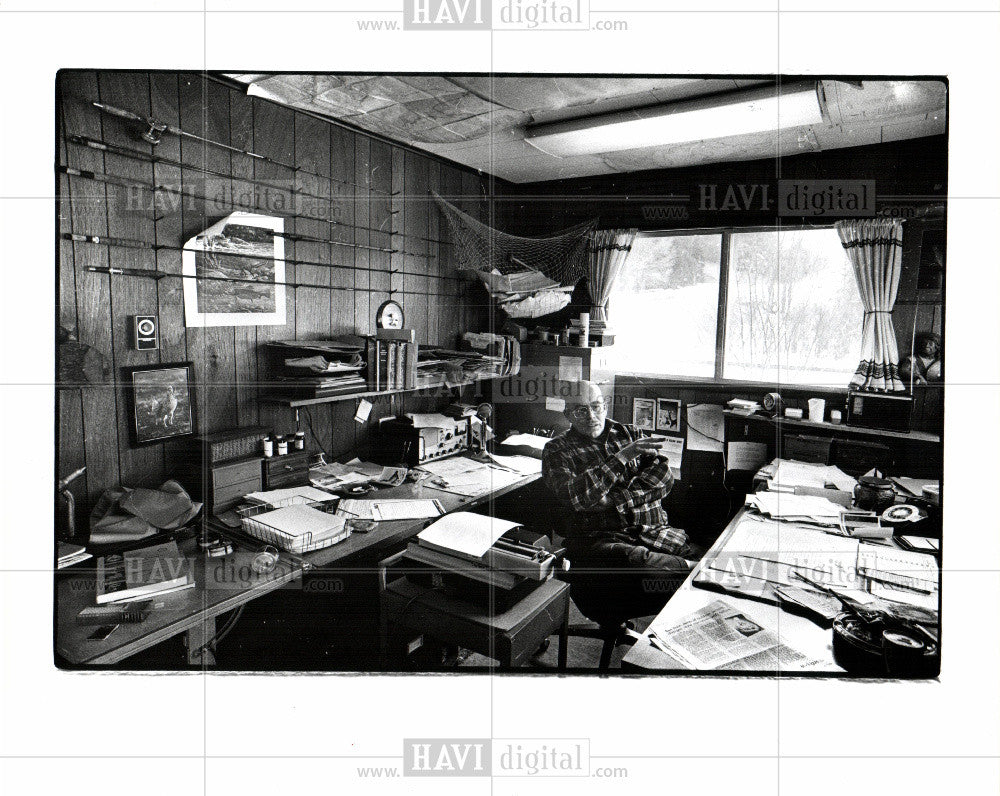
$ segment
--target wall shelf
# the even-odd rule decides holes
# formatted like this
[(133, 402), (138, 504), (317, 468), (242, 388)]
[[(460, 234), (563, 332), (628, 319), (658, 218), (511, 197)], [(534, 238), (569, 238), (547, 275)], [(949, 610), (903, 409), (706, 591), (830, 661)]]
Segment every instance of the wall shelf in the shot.
[(747, 415), (729, 410), (724, 410), (725, 417), (736, 420), (754, 422), (775, 426), (779, 429), (794, 430), (798, 429), (824, 433), (844, 437), (863, 437), (912, 441), (938, 444), (942, 441), (940, 435), (922, 431), (913, 430), (905, 432), (848, 425), (846, 423), (816, 422), (805, 419), (796, 419), (784, 417), (774, 417), (758, 414)]
[(415, 393), (443, 388), (449, 390), (499, 378), (499, 376), (490, 376), (476, 379), (464, 380), (449, 386), (444, 383), (433, 385), (420, 386), (412, 388), (404, 388), (361, 391), (314, 398), (291, 398), (273, 394), (260, 396), (260, 402), (264, 404), (294, 408), (374, 397), (389, 396), (400, 394)]

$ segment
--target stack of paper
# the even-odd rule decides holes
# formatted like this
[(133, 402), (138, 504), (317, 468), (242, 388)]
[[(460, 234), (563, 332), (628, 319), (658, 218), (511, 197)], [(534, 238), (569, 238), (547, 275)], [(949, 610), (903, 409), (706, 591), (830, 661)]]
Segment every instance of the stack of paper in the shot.
[(929, 594), (937, 590), (939, 578), (939, 567), (935, 557), (927, 554), (863, 544), (859, 550), (857, 568), (859, 573), (873, 580)]
[(339, 487), (357, 484), (365, 484), (372, 480), (372, 476), (359, 472), (355, 466), (336, 463), (313, 466), (309, 472), (310, 481), (316, 486), (331, 487)]
[(350, 533), (345, 527), (345, 521), (343, 517), (330, 514), (307, 505), (292, 505), (243, 519), (242, 523), (244, 531), (254, 537), (294, 553), (302, 553), (328, 546), (347, 537)]
[(82, 546), (59, 541), (57, 552), (57, 568), (61, 569), (91, 558), (93, 556)]
[(247, 500), (268, 505), (274, 508), (278, 508), (296, 505), (304, 505), (315, 502), (322, 502), (330, 500), (334, 497), (330, 493), (308, 486), (295, 487), (250, 493), (245, 496)]
[(517, 523), (488, 516), (463, 512), (455, 512), (441, 518), (419, 533), (417, 537), (421, 545), (447, 553), (462, 555), (474, 558), (481, 558), (504, 533), (518, 525)]
[(838, 525), (843, 507), (824, 498), (812, 496), (778, 492), (763, 491), (746, 496), (746, 504), (755, 507), (763, 514), (786, 521), (803, 521), (823, 525)]
[(540, 453), (547, 443), (551, 441), (550, 438), (539, 435), (524, 433), (512, 434), (505, 439), (502, 444), (506, 446), (522, 446), (536, 450)]
[(488, 454), (491, 460), (502, 467), (522, 475), (540, 474), (541, 470), (541, 461), (535, 458), (526, 456), (503, 456)]
[(859, 544), (857, 540), (832, 535), (819, 530), (767, 520), (754, 519), (748, 516), (744, 518), (734, 531), (723, 552), (714, 558), (694, 581), (695, 585), (712, 585), (736, 592), (743, 592), (746, 587), (758, 587), (754, 582), (765, 581), (773, 584), (802, 586), (802, 580), (794, 574), (801, 569), (822, 586), (839, 585), (855, 581)]
[(838, 466), (807, 463), (784, 459), (777, 459), (774, 475), (770, 479), (771, 487), (776, 486), (790, 488), (797, 486), (824, 488), (829, 484), (840, 490), (852, 491), (857, 484), (856, 480), (845, 473)]

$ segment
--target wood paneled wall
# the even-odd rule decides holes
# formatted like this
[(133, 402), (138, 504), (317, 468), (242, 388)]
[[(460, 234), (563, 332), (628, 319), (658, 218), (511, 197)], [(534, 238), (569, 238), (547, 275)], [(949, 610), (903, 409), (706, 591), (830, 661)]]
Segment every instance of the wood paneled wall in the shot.
[[(263, 100), (196, 73), (63, 71), (57, 81), (57, 164), (110, 175), (148, 186), (144, 191), (61, 174), (58, 181), (58, 322), (109, 359), (115, 374), (114, 384), (58, 391), (58, 478), (86, 464), (86, 474), (73, 484), (83, 524), (90, 505), (108, 486), (155, 486), (171, 475), (176, 443), (132, 448), (121, 369), (128, 366), (190, 360), (195, 367), (198, 431), (211, 431), (260, 423), (282, 433), (294, 430), (293, 411), (257, 402), (263, 342), (279, 339), (320, 339), (343, 333), (371, 333), (375, 310), (392, 288), (420, 342), (453, 347), (460, 332), (481, 329), (488, 323), (483, 291), (455, 270), (455, 248), (428, 195), (431, 190), (455, 198), (465, 210), (487, 218), (486, 183), (475, 173)], [(189, 328), (184, 325), (182, 280), (93, 273), (86, 266), (135, 268), (179, 275), (183, 242), (237, 209), (284, 216), (286, 232), (331, 239), (342, 245), (285, 241), (285, 258), (318, 262), (323, 265), (286, 265), (286, 281), (317, 286), (286, 289), (286, 325)], [(302, 414), (303, 429), (313, 428), (321, 446), (334, 457), (363, 448), (371, 425), (382, 415), (433, 406), (446, 398), (409, 397), (378, 400), (368, 425), (355, 423), (356, 401), (319, 405)], [(136, 125), (93, 108), (93, 100), (110, 104), (228, 145), (265, 156), (267, 161), (167, 133), (155, 147), (140, 139)], [(129, 315), (158, 314), (162, 342), (159, 351), (135, 352), (129, 345)], [(73, 134), (182, 162), (181, 167), (97, 151), (67, 140)], [(62, 241), (64, 232), (135, 239), (164, 248), (141, 249)], [(155, 188), (159, 186), (180, 186), (185, 195)]]

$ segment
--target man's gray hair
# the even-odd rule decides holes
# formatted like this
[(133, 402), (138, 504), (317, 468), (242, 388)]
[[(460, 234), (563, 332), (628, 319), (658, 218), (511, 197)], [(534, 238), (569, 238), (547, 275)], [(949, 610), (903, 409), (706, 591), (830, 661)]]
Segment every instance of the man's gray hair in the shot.
[(563, 380), (560, 385), (560, 394), (564, 399), (566, 406), (590, 403), (592, 392), (596, 390), (599, 394), (603, 394), (599, 385), (595, 382), (587, 380)]

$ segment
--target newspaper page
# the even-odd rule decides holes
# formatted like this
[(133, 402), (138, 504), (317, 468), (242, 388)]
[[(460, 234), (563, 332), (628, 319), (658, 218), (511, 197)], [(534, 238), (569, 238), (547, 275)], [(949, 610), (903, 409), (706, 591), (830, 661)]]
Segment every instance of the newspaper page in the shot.
[(816, 663), (800, 653), (781, 643), (771, 632), (747, 617), (739, 610), (721, 601), (713, 602), (689, 615), (670, 628), (655, 628), (656, 637), (666, 652), (695, 669), (719, 669), (772, 671), (776, 669), (800, 669)]

